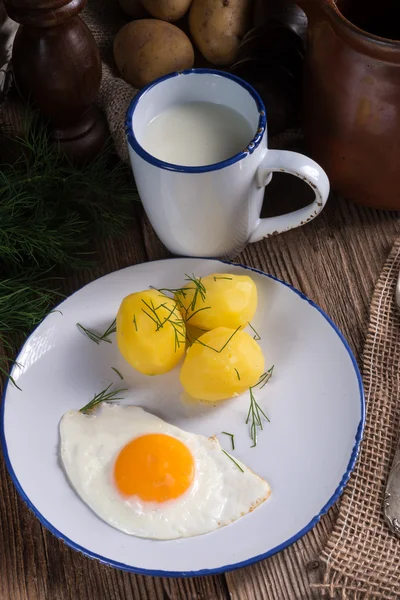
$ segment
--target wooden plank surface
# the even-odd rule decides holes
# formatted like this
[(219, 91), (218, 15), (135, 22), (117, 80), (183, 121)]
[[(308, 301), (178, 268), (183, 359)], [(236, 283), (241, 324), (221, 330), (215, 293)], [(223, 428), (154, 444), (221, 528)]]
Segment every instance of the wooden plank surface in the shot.
[[(330, 533), (337, 511), (334, 507), (311, 532), (285, 551), (258, 564), (219, 576), (187, 579), (155, 578), (130, 574), (107, 567), (68, 548), (42, 527), (17, 494), (0, 458), (0, 600), (265, 600), (319, 600), (318, 593), (310, 591), (309, 582), (318, 580), (321, 575), (318, 555)], [(399, 214), (380, 212), (360, 207), (332, 197), (321, 216), (303, 228), (248, 246), (238, 258), (240, 262), (265, 270), (293, 284), (321, 305), (343, 331), (356, 355), (360, 359), (367, 325), (369, 304), (374, 285), (395, 237), (400, 234)], [(66, 279), (65, 290), (68, 294), (96, 277), (131, 264), (163, 258), (169, 255), (156, 238), (138, 204), (130, 230), (124, 238), (106, 245), (100, 249), (101, 260), (97, 269), (90, 273), (82, 273)], [(281, 193), (290, 189), (290, 205), (297, 192), (278, 183), (270, 195), (271, 205), (265, 209), (275, 214), (285, 206)]]

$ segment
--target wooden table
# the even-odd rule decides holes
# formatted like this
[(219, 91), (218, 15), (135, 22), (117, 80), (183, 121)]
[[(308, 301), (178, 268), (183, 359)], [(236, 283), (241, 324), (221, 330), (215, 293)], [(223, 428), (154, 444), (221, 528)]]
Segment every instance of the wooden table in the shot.
[[(185, 579), (155, 578), (130, 574), (105, 566), (70, 549), (43, 528), (16, 493), (1, 458), (0, 463), (0, 600), (267, 600), (320, 600), (320, 594), (311, 590), (308, 583), (320, 579), (322, 568), (317, 558), (331, 531), (338, 509), (334, 506), (314, 529), (290, 548), (258, 564), (222, 575)], [(400, 233), (399, 213), (386, 213), (363, 208), (332, 197), (322, 215), (304, 227), (247, 247), (239, 258), (240, 262), (265, 270), (293, 284), (318, 303), (337, 324), (348, 339), (356, 357), (360, 359), (368, 321), (369, 304), (375, 283), (394, 240)], [(66, 281), (66, 293), (71, 292), (98, 276), (128, 265), (164, 258), (169, 255), (156, 238), (139, 204), (134, 207), (134, 220), (126, 237), (100, 248), (100, 262), (96, 272), (75, 275)], [(269, 196), (274, 214), (281, 211), (285, 198), (302, 198), (302, 183), (292, 182), (280, 175), (274, 177)]]

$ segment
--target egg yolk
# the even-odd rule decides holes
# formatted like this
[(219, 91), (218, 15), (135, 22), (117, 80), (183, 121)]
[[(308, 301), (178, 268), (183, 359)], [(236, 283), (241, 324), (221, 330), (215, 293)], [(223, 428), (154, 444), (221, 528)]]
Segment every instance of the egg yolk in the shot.
[(194, 462), (192, 454), (180, 440), (165, 434), (145, 434), (131, 441), (121, 450), (117, 457), (114, 468), (114, 478), (116, 486), (120, 493), (127, 496), (135, 495), (144, 501), (163, 502), (180, 497), (190, 486), (194, 477)]

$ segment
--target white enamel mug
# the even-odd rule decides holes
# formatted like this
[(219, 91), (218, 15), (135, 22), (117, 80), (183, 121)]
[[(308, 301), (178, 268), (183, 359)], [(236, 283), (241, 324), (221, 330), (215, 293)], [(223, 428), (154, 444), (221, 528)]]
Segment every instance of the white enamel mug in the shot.
[[(139, 194), (150, 222), (162, 242), (173, 254), (197, 257), (220, 257), (231, 258), (238, 254), (248, 242), (256, 242), (265, 237), (292, 229), (308, 222), (320, 213), (326, 203), (329, 192), (329, 180), (321, 167), (308, 157), (295, 152), (267, 149), (267, 128), (265, 107), (256, 91), (244, 81), (228, 73), (205, 69), (193, 69), (164, 76), (143, 89), (132, 102), (127, 113), (126, 130), (130, 159)], [(227, 160), (204, 166), (190, 167), (163, 162), (147, 152), (141, 145), (145, 128), (157, 116), (170, 106), (192, 101), (212, 102), (232, 108), (243, 116), (251, 125), (254, 135), (247, 147)], [(270, 218), (260, 218), (265, 186), (269, 183), (273, 172), (286, 172), (302, 179), (311, 186), (315, 194), (314, 202), (306, 207), (284, 215)]]

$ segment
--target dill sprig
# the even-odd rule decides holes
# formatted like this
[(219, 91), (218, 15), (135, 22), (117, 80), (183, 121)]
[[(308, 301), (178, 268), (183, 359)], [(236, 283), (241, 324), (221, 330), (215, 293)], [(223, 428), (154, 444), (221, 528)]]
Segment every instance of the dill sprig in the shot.
[(105, 331), (102, 335), (100, 335), (88, 329), (81, 324), (76, 322), (77, 327), (92, 341), (99, 345), (103, 341), (109, 343), (113, 343), (107, 338), (112, 334), (116, 332), (116, 318)]
[(274, 365), (273, 365), (262, 375), (257, 383), (254, 387), (256, 387), (260, 386), (259, 389), (262, 389), (268, 382), (271, 378), (273, 374), (274, 369)]
[(97, 394), (95, 394), (93, 398), (90, 402), (80, 409), (80, 412), (85, 413), (90, 411), (98, 405), (103, 402), (110, 402), (119, 400), (123, 400), (123, 398), (117, 395), (122, 392), (127, 391), (127, 388), (123, 388), (113, 391), (109, 391), (110, 387), (114, 384), (109, 384), (106, 388)]
[(257, 446), (257, 428), (263, 429), (263, 417), (266, 421), (270, 422), (269, 418), (257, 402), (255, 398), (253, 390), (258, 387), (261, 389), (266, 385), (272, 376), (274, 368), (273, 365), (269, 370), (262, 374), (258, 382), (249, 388), (250, 398), (250, 405), (246, 420), (246, 424), (248, 424), (251, 418), (250, 434), (253, 441), (252, 447)]
[(114, 367), (111, 367), (112, 370), (119, 376), (122, 381), (124, 378), (120, 372), (119, 370)]
[(227, 432), (223, 431), (222, 433), (230, 437), (231, 439), (232, 450), (236, 449), (235, 448), (234, 439), (234, 434)]
[(248, 322), (248, 324), (254, 333), (255, 335), (253, 337), (254, 340), (257, 341), (261, 340), (261, 338), (260, 336), (253, 326), (252, 326), (250, 322)]
[(101, 337), (102, 340), (104, 340), (110, 335), (116, 332), (116, 319), (113, 320), (113, 321), (106, 330)]
[[(185, 280), (194, 284), (193, 286), (184, 286), (180, 288), (155, 288), (163, 295), (169, 294), (173, 296), (178, 305), (178, 307), (184, 314), (184, 318), (186, 322), (195, 315), (193, 314), (189, 314), (189, 311), (193, 313), (208, 309), (211, 307), (203, 307), (195, 311), (199, 297), (205, 303), (207, 292), (201, 277), (196, 277), (193, 273), (192, 276), (185, 273)], [(193, 298), (188, 306), (185, 306), (184, 300), (186, 300), (188, 293), (194, 291)]]
[[(183, 316), (183, 321), (178, 319), (173, 320), (166, 318), (173, 324), (175, 321), (174, 329), (179, 328), (179, 323), (186, 324), (197, 314), (202, 311), (210, 309), (212, 307), (206, 306), (195, 309), (200, 298), (203, 303), (206, 301), (207, 291), (201, 277), (196, 277), (193, 273), (191, 276), (185, 273), (185, 281), (192, 283), (194, 285), (185, 286), (178, 288), (151, 288), (159, 291), (161, 297), (170, 294), (175, 300), (175, 305), (171, 313), (175, 316), (176, 307), (180, 310)], [(215, 348), (203, 342), (197, 338), (192, 340), (187, 330), (185, 337), (182, 331), (176, 331), (176, 342), (175, 346), (179, 348), (179, 343), (183, 343), (183, 336), (188, 344), (198, 343), (220, 354), (226, 347), (234, 336), (240, 329), (241, 329), (240, 325), (230, 336), (220, 349)], [(146, 306), (151, 314), (145, 313), (157, 324), (158, 315), (155, 314), (154, 307)], [(189, 303), (184, 302), (190, 292), (194, 292), (193, 297)], [(220, 279), (233, 279), (229, 277), (219, 277), (215, 276), (213, 280)], [(236, 369), (238, 379), (240, 379), (240, 375)], [(164, 325), (158, 322), (158, 327)]]
[(226, 456), (232, 460), (232, 461), (237, 467), (241, 472), (245, 472), (244, 471), (237, 461), (227, 452), (223, 449), (221, 448), (222, 451)]
[(197, 278), (194, 274), (191, 276), (185, 274), (186, 281), (189, 281), (193, 283), (195, 287), (195, 289), (192, 301), (190, 305), (190, 310), (193, 312), (196, 306), (198, 296), (200, 296), (201, 300), (204, 302), (206, 298), (206, 288), (202, 282), (202, 278)]

